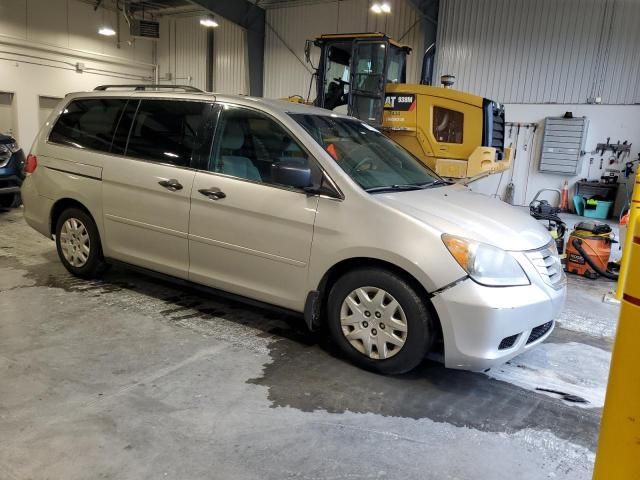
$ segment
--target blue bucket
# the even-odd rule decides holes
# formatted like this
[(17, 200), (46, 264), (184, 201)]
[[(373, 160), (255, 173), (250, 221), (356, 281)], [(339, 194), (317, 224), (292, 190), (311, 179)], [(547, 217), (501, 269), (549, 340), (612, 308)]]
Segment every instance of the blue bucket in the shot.
[(589, 218), (600, 219), (607, 219), (614, 202), (610, 201), (598, 200), (595, 209), (584, 209), (584, 216)]

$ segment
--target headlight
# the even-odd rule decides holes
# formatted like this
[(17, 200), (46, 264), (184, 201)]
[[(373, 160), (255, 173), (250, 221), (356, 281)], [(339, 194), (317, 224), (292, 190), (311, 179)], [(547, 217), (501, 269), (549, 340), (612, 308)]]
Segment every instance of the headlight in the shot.
[(0, 144), (0, 153), (10, 153), (10, 149), (4, 144)]
[(442, 234), (442, 239), (445, 245), (454, 258), (473, 280), (480, 284), (488, 286), (508, 286), (529, 285), (530, 281), (519, 263), (510, 253), (492, 245), (446, 234)]

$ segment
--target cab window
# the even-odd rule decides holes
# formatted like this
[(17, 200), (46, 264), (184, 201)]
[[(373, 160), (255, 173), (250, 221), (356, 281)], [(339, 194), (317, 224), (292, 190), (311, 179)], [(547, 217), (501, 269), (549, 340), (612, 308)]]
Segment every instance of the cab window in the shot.
[(441, 143), (446, 143), (463, 144), (463, 138), (464, 114), (460, 112), (442, 107), (435, 106), (433, 109), (433, 134), (436, 140)]
[(308, 155), (284, 128), (271, 118), (259, 112), (241, 107), (227, 107), (223, 110), (219, 121), (212, 154), (208, 170), (244, 179), (270, 184), (280, 185), (275, 179), (274, 169), (285, 166), (297, 168), (311, 168)]

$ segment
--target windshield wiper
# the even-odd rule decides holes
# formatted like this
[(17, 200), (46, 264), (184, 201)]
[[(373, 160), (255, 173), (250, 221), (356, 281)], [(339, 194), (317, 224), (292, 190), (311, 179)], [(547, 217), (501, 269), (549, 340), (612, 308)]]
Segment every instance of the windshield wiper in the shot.
[(421, 185), (422, 188), (427, 188), (436, 186), (441, 185), (450, 185), (453, 183), (446, 180), (440, 179), (435, 180), (435, 181), (424, 184)]
[(417, 190), (429, 188), (440, 185), (448, 185), (451, 183), (445, 180), (440, 179), (425, 183), (419, 184), (398, 184), (368, 188), (364, 190), (369, 193), (381, 192), (390, 191), (404, 191)]
[(392, 185), (383, 186), (367, 188), (364, 190), (369, 193), (389, 191), (402, 191), (417, 190), (425, 188), (425, 187), (419, 184), (396, 184)]

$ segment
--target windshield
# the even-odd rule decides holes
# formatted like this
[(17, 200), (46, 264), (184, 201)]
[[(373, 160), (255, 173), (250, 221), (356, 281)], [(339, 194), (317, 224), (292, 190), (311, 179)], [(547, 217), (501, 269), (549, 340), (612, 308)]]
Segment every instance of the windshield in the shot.
[(327, 152), (346, 173), (365, 190), (371, 192), (378, 192), (400, 190), (412, 190), (441, 185), (446, 183), (408, 152), (372, 127), (358, 120), (320, 115), (290, 114)]

